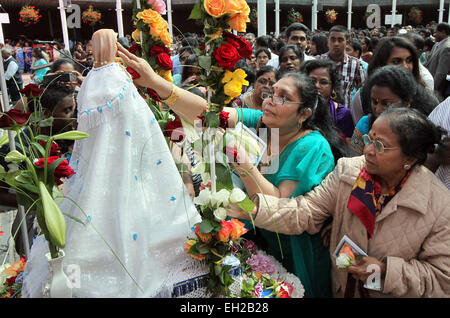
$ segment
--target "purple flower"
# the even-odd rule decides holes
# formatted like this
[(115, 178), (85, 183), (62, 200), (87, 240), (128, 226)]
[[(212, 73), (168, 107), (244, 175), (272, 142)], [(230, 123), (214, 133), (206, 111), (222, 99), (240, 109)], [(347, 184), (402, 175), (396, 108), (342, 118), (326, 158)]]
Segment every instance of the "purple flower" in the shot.
[(250, 240), (245, 242), (244, 241), (243, 248), (244, 248), (248, 250), (251, 254), (254, 254), (256, 252), (257, 248), (256, 244), (252, 241)]
[(246, 262), (247, 264), (251, 266), (253, 271), (258, 272), (259, 272), (271, 275), (271, 276), (276, 273), (276, 268), (272, 261), (268, 257), (263, 255), (264, 254), (253, 254)]
[(239, 252), (239, 245), (235, 243), (232, 245), (231, 251), (233, 255), (234, 255)]

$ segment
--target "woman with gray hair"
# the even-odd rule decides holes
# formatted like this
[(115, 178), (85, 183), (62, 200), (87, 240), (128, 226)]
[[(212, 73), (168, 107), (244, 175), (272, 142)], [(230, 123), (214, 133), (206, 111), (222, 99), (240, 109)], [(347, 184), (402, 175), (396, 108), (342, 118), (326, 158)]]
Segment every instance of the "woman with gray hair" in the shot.
[[(369, 255), (355, 260), (344, 269), (333, 262), (331, 271), (333, 297), (450, 297), (450, 230), (448, 226), (450, 219), (450, 192), (435, 175), (423, 166), (429, 152), (433, 151), (434, 145), (442, 142), (443, 129), (435, 125), (416, 109), (398, 108), (385, 111), (377, 118), (368, 134), (364, 135), (364, 156), (340, 159), (335, 169), (313, 190), (303, 195), (289, 199), (258, 194), (253, 197), (256, 207), (251, 214), (256, 226), (285, 234), (318, 233), (327, 219), (333, 217), (329, 252), (330, 258), (345, 234)], [(370, 290), (363, 287), (373, 273), (378, 280), (381, 290)], [(249, 214), (235, 207), (227, 212), (230, 216), (249, 219)]]

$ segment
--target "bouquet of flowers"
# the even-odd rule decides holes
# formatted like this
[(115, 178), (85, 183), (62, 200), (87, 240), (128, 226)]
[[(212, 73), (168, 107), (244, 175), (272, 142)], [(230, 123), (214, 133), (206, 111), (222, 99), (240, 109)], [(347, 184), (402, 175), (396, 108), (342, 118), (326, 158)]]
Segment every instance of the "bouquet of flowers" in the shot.
[(23, 6), (20, 11), (19, 14), (19, 21), (24, 23), (26, 27), (37, 23), (40, 18), (43, 16), (39, 14), (39, 9), (37, 9), (33, 6)]
[(65, 239), (66, 223), (62, 212), (59, 208), (58, 204), (64, 197), (58, 186), (63, 183), (62, 178), (69, 178), (74, 174), (74, 170), (69, 166), (67, 159), (61, 157), (60, 149), (57, 143), (58, 140), (76, 140), (86, 138), (88, 134), (77, 131), (70, 131), (50, 136), (41, 134), (39, 128), (52, 125), (53, 117), (44, 119), (42, 108), (40, 104), (40, 96), (43, 90), (34, 84), (29, 84), (20, 92), (27, 95), (29, 105), (33, 105), (32, 112), (24, 112), (14, 109), (4, 113), (0, 113), (0, 128), (14, 131), (18, 140), (15, 150), (10, 151), (4, 158), (10, 170), (6, 171), (4, 167), (0, 165), (0, 180), (12, 187), (17, 193), (18, 202), (26, 209), (26, 213), (32, 209), (36, 209), (36, 216), (38, 224), (48, 243), (50, 252), (51, 258), (59, 258), (59, 249), (65, 247)]
[(292, 8), (288, 11), (288, 24), (291, 24), (297, 22), (301, 23), (304, 21), (303, 18), (302, 14), (298, 11), (297, 11)]
[(423, 19), (422, 14), (424, 13), (420, 9), (416, 7), (412, 7), (409, 12), (408, 15), (408, 20), (416, 24), (420, 24), (421, 23)]
[(328, 9), (325, 13), (327, 22), (331, 24), (335, 22), (337, 18), (338, 12), (333, 9)]
[(0, 267), (0, 298), (19, 298), (21, 294), (22, 284), (22, 277), (26, 262), (25, 258), (22, 257), (18, 260), (12, 264), (6, 264)]
[(89, 5), (88, 9), (82, 12), (82, 19), (83, 23), (90, 24), (88, 25), (93, 26), (96, 24), (100, 22), (102, 14), (94, 9), (92, 5)]

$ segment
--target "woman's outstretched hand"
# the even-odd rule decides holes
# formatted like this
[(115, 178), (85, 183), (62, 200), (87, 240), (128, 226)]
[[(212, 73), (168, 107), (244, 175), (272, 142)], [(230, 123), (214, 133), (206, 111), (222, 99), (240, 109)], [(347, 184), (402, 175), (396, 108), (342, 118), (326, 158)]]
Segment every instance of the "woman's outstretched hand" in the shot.
[(117, 42), (118, 52), (117, 52), (119, 56), (127, 66), (132, 68), (141, 76), (134, 80), (135, 84), (144, 87), (148, 87), (153, 88), (154, 82), (158, 80), (158, 76), (149, 64), (143, 59), (138, 57), (130, 52)]

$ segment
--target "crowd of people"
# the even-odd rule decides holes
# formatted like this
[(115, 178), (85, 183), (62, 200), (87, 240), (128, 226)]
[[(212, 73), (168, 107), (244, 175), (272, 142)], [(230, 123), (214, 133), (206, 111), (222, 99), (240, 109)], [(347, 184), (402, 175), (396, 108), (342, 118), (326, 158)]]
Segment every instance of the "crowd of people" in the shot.
[[(247, 127), (278, 129), (279, 150), (267, 154), (278, 166), (277, 172), (267, 174), (247, 160), (234, 164), (247, 193), (257, 206), (253, 212), (255, 230), (247, 234), (281, 262), (286, 269), (298, 276), (305, 287), (307, 297), (381, 296), (398, 297), (449, 297), (450, 283), (450, 208), (450, 139), (447, 134), (450, 128), (450, 55), (450, 25), (446, 23), (433, 23), (423, 27), (400, 26), (389, 28), (382, 27), (371, 30), (351, 30), (337, 24), (326, 31), (311, 31), (301, 23), (293, 23), (283, 30), (278, 37), (268, 35), (256, 37), (251, 33), (241, 34), (253, 48), (252, 58), (240, 60), (235, 66), (246, 71), (248, 84), (224, 109), (229, 114), (228, 127), (232, 128), (241, 120)], [(149, 65), (126, 50), (134, 42), (130, 37), (120, 38), (119, 55), (124, 63), (140, 74), (139, 85), (153, 89), (177, 115), (192, 124), (206, 107), (207, 88), (199, 86), (201, 74), (195, 49), (204, 45), (203, 37), (193, 33), (176, 36), (172, 48), (173, 84), (159, 77)], [(51, 49), (31, 48), (32, 54), (26, 58), (30, 42), (7, 42), (2, 50), (7, 82), (21, 83), (18, 74), (32, 72), (35, 83), (42, 83), (44, 75), (59, 72), (74, 72), (78, 78), (65, 87), (75, 93), (83, 81), (83, 77), (95, 64), (89, 42), (73, 44), (72, 59), (56, 55)], [(351, 237), (370, 255), (357, 261), (345, 271), (336, 267), (331, 255), (344, 234)], [(360, 289), (370, 273), (367, 268), (372, 265), (381, 267), (382, 291)], [(190, 174), (191, 178), (183, 179), (194, 198), (205, 185), (199, 176)], [(14, 108), (23, 107), (14, 92), (13, 84), (7, 84)], [(227, 213), (241, 219), (249, 219), (248, 215), (235, 206)], [(76, 119), (76, 106), (72, 97), (67, 120)], [(52, 114), (58, 102), (56, 98), (46, 105)], [(246, 156), (245, 151), (238, 149), (241, 159)], [(192, 168), (196, 163), (193, 155), (189, 163)], [(43, 94), (58, 94), (50, 89)]]

